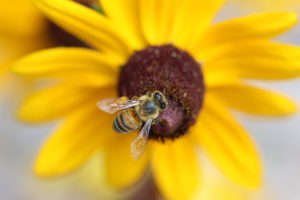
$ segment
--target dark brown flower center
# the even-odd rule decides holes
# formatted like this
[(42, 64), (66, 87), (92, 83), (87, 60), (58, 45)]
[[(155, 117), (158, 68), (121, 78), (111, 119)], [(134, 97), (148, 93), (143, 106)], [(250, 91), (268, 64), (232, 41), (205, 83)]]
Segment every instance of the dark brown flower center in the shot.
[(190, 56), (188, 52), (179, 49), (171, 45), (166, 45), (162, 46), (151, 46), (135, 53), (121, 69), (118, 87), (119, 96), (126, 96), (130, 98), (134, 96), (141, 96), (146, 94), (147, 92), (160, 91), (165, 95), (168, 101), (168, 107), (161, 113), (157, 119), (157, 123), (152, 125), (149, 137), (164, 140), (168, 138), (176, 138), (186, 133), (187, 133), (189, 127), (195, 123), (199, 112), (203, 102), (204, 86), (203, 76), (201, 70), (201, 65)]

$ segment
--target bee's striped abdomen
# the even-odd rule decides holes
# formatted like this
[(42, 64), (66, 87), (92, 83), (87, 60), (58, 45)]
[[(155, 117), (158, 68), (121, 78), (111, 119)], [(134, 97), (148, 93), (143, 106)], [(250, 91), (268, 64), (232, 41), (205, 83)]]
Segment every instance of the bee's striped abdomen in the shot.
[(115, 119), (113, 123), (113, 127), (114, 131), (121, 133), (133, 132), (131, 131), (135, 130), (134, 127), (131, 127), (126, 124), (126, 122), (124, 122), (124, 116), (123, 118), (121, 113), (120, 115), (118, 115)]
[(113, 130), (119, 133), (126, 133), (131, 132), (137, 129), (141, 126), (141, 122), (135, 115), (135, 111), (130, 109), (122, 111), (114, 120), (113, 125)]

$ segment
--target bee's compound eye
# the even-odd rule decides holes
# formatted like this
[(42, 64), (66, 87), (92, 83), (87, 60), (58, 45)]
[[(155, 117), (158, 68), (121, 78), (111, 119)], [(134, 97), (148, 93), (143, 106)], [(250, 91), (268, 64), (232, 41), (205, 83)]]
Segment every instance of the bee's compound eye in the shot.
[(156, 108), (156, 104), (152, 101), (146, 101), (143, 105), (142, 107), (144, 112), (147, 113), (149, 113), (150, 114), (155, 112)]
[(162, 98), (160, 93), (159, 92), (155, 92), (154, 94), (154, 98), (158, 101), (162, 100), (160, 99)]
[(163, 109), (167, 108), (166, 107), (166, 103), (165, 102), (161, 102), (160, 104), (160, 108)]

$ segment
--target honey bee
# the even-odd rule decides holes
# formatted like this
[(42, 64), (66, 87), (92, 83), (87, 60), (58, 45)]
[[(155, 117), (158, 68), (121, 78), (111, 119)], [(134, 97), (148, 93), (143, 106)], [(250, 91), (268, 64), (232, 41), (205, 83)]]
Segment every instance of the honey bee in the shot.
[(114, 98), (108, 99), (104, 99), (97, 102), (97, 106), (102, 110), (108, 113), (112, 114), (116, 112), (120, 111), (113, 121), (113, 130), (118, 133), (125, 134), (136, 130), (141, 129), (137, 137), (132, 141), (131, 146), (131, 155), (133, 159), (138, 160), (143, 154), (146, 148), (150, 131), (151, 125), (155, 123), (155, 120), (164, 109), (166, 109), (168, 103), (166, 97), (162, 93), (158, 91), (149, 92), (145, 95), (138, 97), (134, 97), (131, 99)]

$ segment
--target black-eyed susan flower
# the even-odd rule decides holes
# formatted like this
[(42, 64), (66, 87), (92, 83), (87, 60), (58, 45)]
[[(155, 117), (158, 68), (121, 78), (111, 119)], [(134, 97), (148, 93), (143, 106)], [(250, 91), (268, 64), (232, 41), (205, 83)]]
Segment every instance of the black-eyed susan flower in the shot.
[[(261, 184), (262, 174), (261, 163), (256, 148), (247, 132), (235, 119), (229, 109), (236, 109), (249, 114), (268, 116), (280, 116), (294, 113), (297, 109), (294, 103), (283, 95), (257, 88), (246, 83), (246, 79), (255, 79), (278, 80), (298, 77), (300, 73), (300, 51), (298, 47), (270, 41), (275, 37), (290, 29), (297, 21), (296, 14), (283, 12), (270, 12), (232, 19), (213, 25), (212, 20), (223, 4), (224, 0), (205, 1), (183, 0), (100, 0), (104, 11), (104, 15), (69, 0), (34, 0), (35, 6), (56, 23), (94, 48), (55, 48), (32, 54), (18, 62), (13, 68), (14, 72), (24, 76), (41, 79), (54, 80), (54, 84), (34, 93), (25, 100), (19, 112), (19, 117), (28, 122), (43, 122), (63, 118), (63, 122), (45, 143), (37, 159), (35, 166), (36, 173), (41, 176), (54, 176), (64, 174), (79, 167), (98, 151), (103, 152), (106, 179), (117, 188), (125, 188), (138, 181), (149, 167), (153, 174), (155, 181), (163, 195), (169, 199), (186, 199), (191, 196), (199, 186), (201, 178), (196, 149), (200, 147), (229, 179), (247, 188), (258, 188)], [(120, 135), (112, 131), (113, 116), (100, 111), (95, 104), (99, 99), (110, 98), (140, 96), (157, 90), (161, 92), (168, 98), (168, 106), (159, 116), (160, 123), (152, 125), (150, 132), (150, 141), (144, 155), (138, 160), (133, 160), (130, 155), (130, 144), (137, 134)]]

